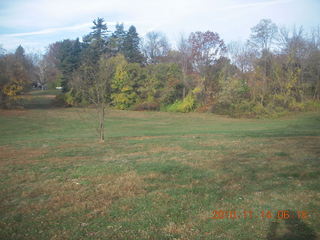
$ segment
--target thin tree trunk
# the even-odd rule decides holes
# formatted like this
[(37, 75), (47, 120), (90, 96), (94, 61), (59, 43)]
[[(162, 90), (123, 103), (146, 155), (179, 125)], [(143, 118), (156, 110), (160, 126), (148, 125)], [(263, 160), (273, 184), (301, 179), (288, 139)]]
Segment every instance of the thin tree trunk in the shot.
[(105, 109), (104, 109), (105, 107), (103, 103), (101, 104), (100, 115), (99, 131), (100, 135), (100, 142), (104, 142), (105, 138), (104, 133), (104, 127), (105, 113)]
[(183, 85), (183, 90), (182, 95), (183, 93), (183, 100), (185, 98), (186, 94), (186, 72), (184, 68), (183, 70), (183, 74), (182, 72), (183, 76), (183, 83), (184, 87)]

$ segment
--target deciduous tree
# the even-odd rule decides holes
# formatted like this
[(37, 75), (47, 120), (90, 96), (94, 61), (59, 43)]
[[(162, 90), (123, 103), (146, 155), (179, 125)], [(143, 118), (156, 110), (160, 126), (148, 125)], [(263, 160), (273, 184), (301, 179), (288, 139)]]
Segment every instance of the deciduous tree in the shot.
[(164, 34), (159, 32), (150, 32), (146, 35), (143, 46), (143, 51), (148, 63), (152, 64), (157, 63), (159, 63), (161, 58), (162, 57), (166, 56), (168, 52), (170, 49), (169, 44)]

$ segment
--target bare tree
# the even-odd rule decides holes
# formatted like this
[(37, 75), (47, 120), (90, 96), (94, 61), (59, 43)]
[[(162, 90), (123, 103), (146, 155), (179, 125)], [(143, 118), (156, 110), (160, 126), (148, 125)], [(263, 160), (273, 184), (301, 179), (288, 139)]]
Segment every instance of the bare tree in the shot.
[(170, 49), (169, 43), (168, 43), (167, 39), (163, 33), (159, 32), (150, 32), (148, 33), (147, 33), (142, 46), (143, 50), (143, 52), (149, 64), (150, 63), (155, 63), (159, 62), (160, 58), (166, 56)]
[(271, 71), (273, 59), (272, 61), (273, 56), (271, 52), (271, 48), (277, 37), (278, 29), (276, 25), (269, 19), (262, 19), (258, 24), (251, 28), (251, 33), (249, 43), (251, 47), (257, 49), (260, 54), (260, 59), (258, 59), (256, 63), (257, 69), (261, 69), (262, 71), (258, 71), (261, 76), (261, 84), (264, 90), (261, 99), (261, 103), (264, 103), (264, 96), (269, 88), (271, 84), (269, 80), (270, 80)]
[(254, 62), (257, 56), (257, 51), (250, 47), (248, 43), (236, 42), (230, 42), (227, 47), (228, 55), (232, 63), (238, 67), (243, 73), (246, 72), (252, 71), (254, 67)]
[(320, 25), (318, 25), (318, 26), (312, 29), (311, 34), (311, 39), (310, 39), (308, 48), (309, 50), (309, 56), (306, 63), (306, 72), (307, 78), (311, 84), (313, 91), (313, 99), (318, 100), (320, 99)]
[(192, 53), (191, 49), (191, 45), (189, 43), (188, 39), (181, 35), (181, 36), (180, 40), (178, 44), (178, 48), (180, 55), (179, 62), (181, 66), (183, 77), (183, 86), (184, 84), (183, 91), (183, 99), (186, 95), (186, 86), (188, 85), (187, 80), (187, 76), (189, 72), (190, 72), (192, 67), (191, 60)]
[(272, 19), (261, 19), (259, 23), (252, 28), (251, 29), (250, 44), (251, 42), (252, 46), (257, 48), (261, 51), (265, 50), (269, 51), (276, 38), (278, 31), (276, 24), (275, 24), (270, 20)]
[(311, 45), (315, 48), (319, 50), (320, 50), (320, 25), (318, 25), (312, 29), (311, 32)]
[(0, 43), (0, 57), (6, 53), (6, 51)]
[(52, 83), (52, 85), (56, 86), (61, 78), (62, 74), (58, 66), (60, 64), (59, 61), (59, 54), (61, 46), (61, 42), (55, 42), (57, 43), (50, 44), (47, 49), (45, 53), (42, 57), (41, 64), (42, 70), (41, 70), (43, 75), (42, 76), (44, 80), (45, 78), (45, 83)]
[(47, 59), (40, 53), (36, 53), (32, 54), (29, 54), (28, 56), (31, 60), (34, 66), (34, 74), (33, 85), (34, 85), (41, 88), (43, 91), (47, 83), (48, 77), (47, 79), (48, 73), (48, 62), (46, 61)]
[(304, 35), (304, 31), (302, 25), (298, 28), (294, 26), (291, 32), (287, 27), (284, 27), (280, 28), (279, 35), (280, 44), (282, 48), (282, 53), (289, 55), (291, 57), (297, 61), (302, 59), (305, 58), (308, 51), (308, 45)]

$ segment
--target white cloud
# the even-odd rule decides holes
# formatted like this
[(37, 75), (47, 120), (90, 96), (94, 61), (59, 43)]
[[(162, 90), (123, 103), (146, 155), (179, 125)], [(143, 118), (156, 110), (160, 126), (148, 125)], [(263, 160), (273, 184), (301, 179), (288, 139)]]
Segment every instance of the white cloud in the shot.
[[(317, 0), (226, 0), (222, 1), (216, 0), (121, 0), (10, 0), (5, 8), (0, 10), (0, 29), (3, 33), (0, 37), (0, 43), (4, 40), (8, 43), (9, 39), (22, 40), (33, 37), (33, 42), (37, 42), (39, 37), (48, 36), (46, 44), (55, 41), (59, 35), (61, 39), (68, 37), (80, 37), (89, 32), (92, 20), (98, 17), (104, 17), (109, 26), (117, 22), (124, 22), (126, 26), (133, 24), (137, 27), (140, 36), (151, 30), (162, 31), (166, 33), (171, 41), (176, 40), (181, 32), (187, 33), (198, 30), (202, 31), (211, 30), (219, 32), (223, 38), (230, 40), (248, 36), (251, 27), (262, 18), (272, 18), (276, 23), (285, 24), (304, 24), (301, 20), (309, 18), (310, 23), (311, 16), (315, 16), (317, 11), (311, 3)], [(10, 28), (11, 32), (5, 34), (4, 29)], [(49, 36), (56, 36), (56, 38), (52, 37), (51, 42)]]
[(265, 1), (255, 2), (240, 4), (234, 4), (217, 9), (218, 10), (223, 10), (240, 9), (250, 8), (259, 7), (263, 7), (273, 5), (281, 4), (290, 2), (293, 0), (267, 0)]
[(37, 35), (50, 34), (59, 32), (64, 31), (71, 31), (78, 30), (83, 28), (87, 28), (92, 24), (90, 23), (83, 23), (85, 24), (81, 24), (72, 26), (56, 28), (50, 28), (37, 31), (30, 32), (26, 32), (10, 34), (4, 34), (0, 35), (0, 37), (17, 37), (30, 36)]

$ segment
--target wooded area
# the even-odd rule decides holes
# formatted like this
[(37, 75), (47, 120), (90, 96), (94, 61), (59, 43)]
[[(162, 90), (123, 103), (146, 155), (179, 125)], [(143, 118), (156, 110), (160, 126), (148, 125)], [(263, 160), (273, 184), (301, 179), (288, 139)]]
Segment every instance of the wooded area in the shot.
[(68, 106), (93, 104), (102, 107), (109, 106), (119, 109), (174, 111), (172, 112), (208, 111), (238, 117), (242, 116), (251, 117), (268, 116), (289, 111), (319, 110), (320, 88), (320, 30), (319, 26), (310, 32), (305, 32), (302, 27), (279, 27), (269, 19), (263, 19), (251, 29), (251, 36), (245, 43), (237, 42), (226, 44), (215, 31), (193, 32), (187, 37), (181, 37), (176, 49), (171, 47), (164, 34), (159, 32), (149, 32), (144, 39), (140, 38), (134, 25), (126, 30), (123, 24), (117, 24), (114, 32), (110, 33), (104, 18), (97, 18), (93, 23), (92, 32), (82, 38), (82, 41), (68, 39), (50, 44), (43, 56), (32, 54), (26, 55), (22, 46), (18, 47), (15, 53), (7, 53), (2, 48), (0, 60), (0, 73), (1, 103), (2, 107), (10, 108), (19, 105), (19, 95), (32, 87), (47, 88), (62, 87), (63, 94), (57, 97), (57, 102)]

